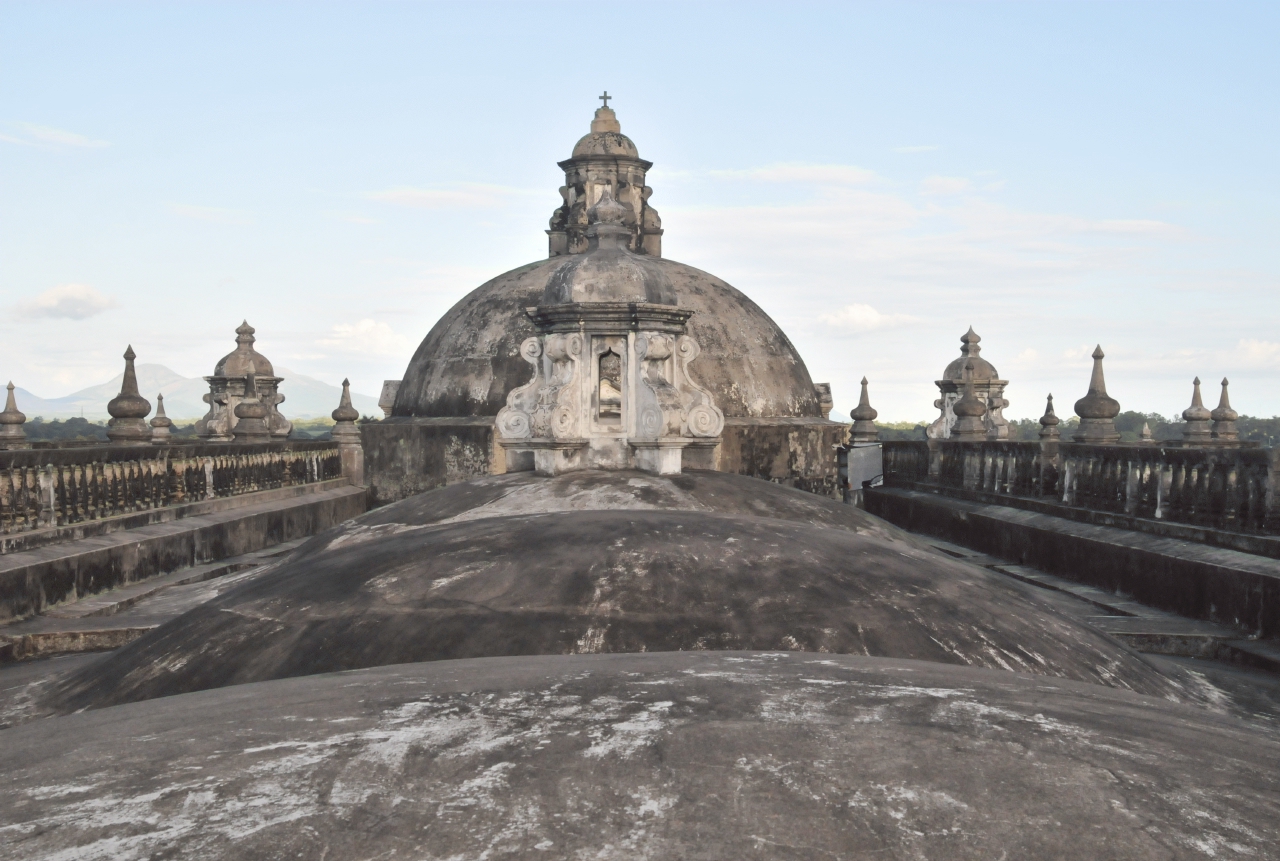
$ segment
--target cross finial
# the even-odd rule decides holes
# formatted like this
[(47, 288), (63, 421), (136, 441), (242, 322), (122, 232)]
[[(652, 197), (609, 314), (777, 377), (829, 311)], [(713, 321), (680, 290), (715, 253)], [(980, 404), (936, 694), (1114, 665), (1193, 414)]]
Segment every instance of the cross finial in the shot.
[(598, 98), (602, 100), (604, 108), (608, 108), (608, 102), (611, 97), (608, 95), (607, 90)]

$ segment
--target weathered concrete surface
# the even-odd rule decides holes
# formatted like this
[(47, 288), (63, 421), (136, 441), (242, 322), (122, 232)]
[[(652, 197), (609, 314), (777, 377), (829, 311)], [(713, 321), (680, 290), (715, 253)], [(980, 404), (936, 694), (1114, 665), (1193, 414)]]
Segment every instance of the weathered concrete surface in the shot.
[[(379, 510), (310, 541), (277, 569), (161, 627), (57, 688), (47, 705), (55, 712), (102, 706), (234, 684), (395, 663), (509, 655), (769, 648), (878, 655), (1041, 673), (1176, 697), (1180, 688), (1119, 644), (1050, 608), (1023, 585), (892, 536), (872, 518), (840, 503), (742, 478), (707, 472), (664, 480), (606, 471), (579, 479), (489, 481), (444, 492), (438, 508), (431, 493)], [(788, 519), (737, 513), (783, 512)], [(715, 512), (718, 501), (733, 514)]]
[(0, 621), (21, 619), (62, 603), (194, 565), (246, 553), (298, 538), (315, 534), (366, 511), (367, 491), (340, 480), (307, 486), (313, 491), (305, 494), (269, 495), (266, 501), (256, 501), (252, 495), (241, 496), (238, 506), (122, 531), (118, 531), (0, 556)]
[[(495, 416), (505, 405), (507, 393), (531, 380), (530, 367), (519, 355), (519, 344), (536, 333), (525, 309), (542, 304), (543, 292), (551, 273), (566, 262), (563, 256), (520, 267), (497, 277), (468, 294), (438, 321), (412, 358), (396, 396), (393, 417)], [(820, 417), (818, 399), (804, 362), (780, 328), (747, 296), (709, 273), (664, 258), (646, 257), (646, 265), (656, 267), (671, 285), (678, 305), (694, 312), (687, 329), (703, 350), (689, 368), (696, 382), (711, 392), (717, 406), (729, 417)]]
[(908, 530), (930, 534), (1110, 591), (1124, 593), (1150, 605), (1189, 617), (1233, 626), (1250, 635), (1280, 637), (1280, 560), (1138, 532), (1075, 521), (1023, 509), (973, 502), (930, 493), (878, 487), (864, 495), (867, 510)]
[(862, 657), (792, 653), (670, 653), (489, 659), (416, 664), (229, 688), (52, 719), (0, 732), (0, 857), (26, 859), (321, 859), (638, 858), (899, 859), (1258, 859), (1272, 857), (1280, 839), (1280, 748), (1274, 735), (1198, 709), (1103, 687), (1004, 672)]
[[(864, 511), (782, 485), (708, 470), (693, 470), (674, 476), (659, 476), (638, 471), (614, 470), (586, 470), (548, 478), (525, 472), (479, 478), (459, 483), (369, 512), (351, 528), (403, 523), (424, 525), (464, 519), (587, 510), (650, 510), (695, 511), (781, 519), (816, 525), (829, 525), (913, 543), (908, 533)], [(304, 553), (325, 547), (327, 539), (311, 541)]]
[(383, 505), (431, 490), (483, 475), (506, 472), (503, 450), (494, 443), (495, 430), (493, 416), (449, 418), (389, 418), (379, 423), (368, 423), (361, 426), (366, 472), (372, 504)]
[(836, 498), (841, 496), (834, 448), (845, 443), (848, 435), (848, 425), (821, 418), (781, 418), (773, 419), (731, 418), (726, 421), (717, 452), (717, 470), (779, 482), (813, 493)]

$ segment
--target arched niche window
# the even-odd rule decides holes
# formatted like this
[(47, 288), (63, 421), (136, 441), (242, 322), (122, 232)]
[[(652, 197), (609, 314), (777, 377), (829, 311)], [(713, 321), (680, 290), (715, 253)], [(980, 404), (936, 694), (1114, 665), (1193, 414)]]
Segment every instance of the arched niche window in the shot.
[(598, 408), (598, 418), (605, 421), (620, 422), (621, 418), (622, 392), (621, 382), (622, 366), (621, 356), (609, 349), (599, 356)]

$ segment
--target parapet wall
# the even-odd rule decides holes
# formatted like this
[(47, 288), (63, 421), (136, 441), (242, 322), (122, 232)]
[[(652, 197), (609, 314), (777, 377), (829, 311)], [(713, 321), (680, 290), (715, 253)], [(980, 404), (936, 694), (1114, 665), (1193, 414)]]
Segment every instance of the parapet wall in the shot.
[[(394, 418), (362, 426), (366, 472), (374, 505), (382, 505), (438, 487), (480, 475), (507, 473), (508, 466), (501, 446), (495, 446), (495, 430), (493, 417), (425, 418)], [(849, 426), (821, 418), (727, 418), (720, 443), (704, 464), (719, 471), (752, 476), (839, 499), (841, 494), (834, 447), (844, 443)]]

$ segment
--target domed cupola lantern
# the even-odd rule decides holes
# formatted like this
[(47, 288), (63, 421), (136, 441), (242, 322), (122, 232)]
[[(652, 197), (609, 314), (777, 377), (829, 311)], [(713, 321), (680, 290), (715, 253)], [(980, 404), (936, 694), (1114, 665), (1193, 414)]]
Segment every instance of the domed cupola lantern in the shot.
[[(248, 435), (235, 433), (238, 420), (237, 406), (246, 398), (256, 398), (267, 411), (263, 419), (268, 431), (266, 440), (287, 438), (293, 426), (277, 409), (286, 398), (277, 391), (282, 378), (275, 375), (271, 362), (254, 348), (256, 330), (245, 321), (236, 330), (236, 349), (221, 359), (215, 367), (213, 375), (204, 377), (211, 390), (202, 398), (210, 407), (209, 412), (196, 423), (196, 433), (200, 438), (217, 442), (229, 442), (237, 438), (259, 440), (260, 434), (252, 432)], [(254, 391), (247, 390), (252, 373)]]
[(557, 163), (565, 172), (565, 185), (559, 189), (564, 204), (553, 212), (548, 231), (550, 257), (583, 253), (588, 249), (588, 210), (597, 203), (606, 189), (622, 205), (627, 249), (637, 253), (661, 258), (661, 218), (647, 202), (653, 191), (646, 184), (646, 174), (652, 163), (639, 158), (637, 147), (621, 130), (615, 113), (608, 105), (607, 91), (601, 98), (605, 105), (596, 110), (590, 132), (576, 143), (570, 159)]
[(1001, 411), (1009, 404), (1002, 395), (1009, 381), (1000, 379), (996, 367), (979, 355), (981, 338), (971, 326), (962, 338), (961, 356), (950, 363), (943, 372), (942, 378), (935, 383), (940, 391), (940, 398), (934, 402), (934, 407), (940, 410), (940, 415), (926, 431), (930, 439), (952, 439), (958, 417), (954, 405), (963, 397), (967, 366), (972, 365), (971, 379), (975, 396), (986, 406), (980, 417), (984, 428), (984, 433), (976, 434), (971, 426), (965, 433), (964, 439), (1008, 439), (1009, 426)]
[(526, 311), (539, 334), (522, 342), (520, 353), (533, 367), (533, 380), (511, 392), (496, 419), (498, 442), (507, 452), (508, 468), (532, 468), (550, 476), (581, 468), (636, 468), (659, 474), (680, 473), (684, 449), (690, 445), (715, 447), (725, 419), (709, 393), (690, 378), (688, 367), (701, 350), (685, 329), (692, 312), (679, 307), (671, 281), (660, 266), (627, 248), (631, 232), (625, 222), (626, 210), (605, 187), (597, 204), (590, 209), (586, 253), (572, 256), (549, 274), (539, 305)]

